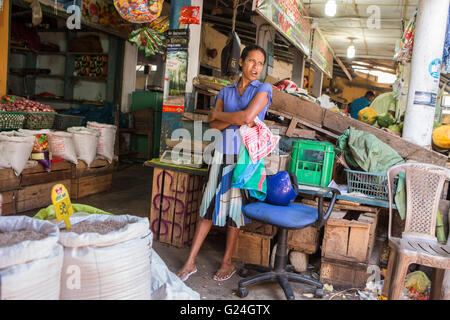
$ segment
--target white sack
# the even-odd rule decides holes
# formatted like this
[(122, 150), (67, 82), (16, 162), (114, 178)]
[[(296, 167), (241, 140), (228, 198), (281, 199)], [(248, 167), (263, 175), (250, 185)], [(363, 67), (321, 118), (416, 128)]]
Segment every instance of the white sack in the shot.
[(34, 144), (35, 139), (34, 135), (30, 135), (14, 131), (8, 132), (0, 132), (0, 143), (2, 146), (2, 151), (0, 154), (0, 162), (2, 165), (6, 165), (14, 170), (15, 174), (19, 176), (23, 170), (27, 162), (31, 155)]
[(105, 124), (96, 122), (88, 121), (87, 124), (87, 128), (98, 130), (100, 134), (99, 141), (98, 139), (97, 155), (105, 159), (110, 163), (114, 160), (114, 151), (117, 127), (113, 125)]
[(22, 300), (29, 299), (59, 299), (61, 270), (63, 261), (63, 247), (57, 243), (59, 232), (58, 228), (49, 222), (35, 219), (25, 216), (14, 216), (12, 217), (0, 217), (0, 232), (7, 232), (25, 230), (29, 230), (45, 234), (45, 238), (38, 240), (27, 240), (12, 245), (0, 247), (0, 299), (18, 299)]
[(73, 134), (71, 133), (60, 131), (54, 131), (49, 137), (49, 146), (51, 151), (54, 158), (61, 158), (70, 162), (74, 164), (78, 164), (77, 154), (75, 150), (75, 147), (73, 139)]
[(92, 162), (95, 158), (97, 153), (97, 149), (98, 141), (100, 133), (96, 130), (84, 127), (72, 127), (67, 129), (68, 132), (73, 134), (73, 140), (78, 160), (82, 160), (87, 164), (88, 168)]
[(169, 270), (163, 260), (159, 256), (154, 249), (152, 249), (151, 276), (152, 300), (200, 300), (200, 295), (187, 286), (179, 277)]
[[(72, 232), (61, 232), (59, 241), (64, 247), (64, 261), (61, 282), (61, 299), (76, 300), (131, 300), (136, 299), (148, 301), (151, 297), (151, 256), (152, 234), (149, 228), (148, 219), (129, 215), (114, 216), (98, 214), (92, 214), (88, 216), (70, 217), (72, 227), (83, 220), (96, 221), (114, 220), (128, 223), (125, 227), (107, 234), (89, 233), (79, 234)], [(62, 222), (58, 226), (63, 229), (66, 225)]]

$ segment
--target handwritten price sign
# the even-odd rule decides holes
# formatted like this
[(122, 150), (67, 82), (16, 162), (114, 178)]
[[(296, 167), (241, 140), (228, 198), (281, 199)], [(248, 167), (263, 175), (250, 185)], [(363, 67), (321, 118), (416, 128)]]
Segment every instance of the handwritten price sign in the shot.
[(64, 220), (67, 230), (71, 227), (69, 216), (73, 214), (73, 210), (70, 199), (69, 194), (66, 188), (63, 184), (58, 184), (53, 186), (51, 195), (52, 201), (55, 211), (56, 216), (58, 221)]

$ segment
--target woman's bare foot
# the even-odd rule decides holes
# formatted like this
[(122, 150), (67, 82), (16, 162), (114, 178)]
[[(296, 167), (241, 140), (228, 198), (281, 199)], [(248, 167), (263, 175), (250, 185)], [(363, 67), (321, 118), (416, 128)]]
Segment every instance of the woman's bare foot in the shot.
[(217, 281), (223, 281), (227, 280), (233, 276), (236, 271), (236, 269), (234, 265), (232, 264), (222, 264), (214, 276), (213, 279)]
[(197, 272), (197, 269), (195, 265), (193, 264), (185, 264), (177, 273), (176, 275), (183, 281), (185, 281), (193, 274)]

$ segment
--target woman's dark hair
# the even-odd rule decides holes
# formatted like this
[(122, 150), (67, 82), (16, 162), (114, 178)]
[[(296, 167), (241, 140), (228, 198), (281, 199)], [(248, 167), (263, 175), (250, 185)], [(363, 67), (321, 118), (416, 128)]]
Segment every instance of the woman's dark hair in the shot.
[(261, 47), (255, 44), (251, 44), (253, 45), (249, 45), (244, 48), (241, 54), (241, 57), (240, 57), (244, 62), (250, 52), (256, 50), (260, 51), (264, 56), (264, 64), (266, 60), (266, 54), (265, 50)]

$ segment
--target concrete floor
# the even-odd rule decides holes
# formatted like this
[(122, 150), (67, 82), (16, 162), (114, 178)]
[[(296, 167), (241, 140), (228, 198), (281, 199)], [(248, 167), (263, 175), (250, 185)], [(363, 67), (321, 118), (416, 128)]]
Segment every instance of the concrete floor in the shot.
[[(121, 164), (118, 171), (113, 174), (113, 183), (111, 191), (85, 197), (72, 202), (87, 204), (115, 214), (128, 214), (143, 217), (149, 216), (152, 185), (153, 169), (139, 164)], [(237, 300), (242, 299), (233, 294), (242, 278), (236, 273), (231, 279), (221, 282), (213, 281), (213, 276), (220, 265), (225, 246), (225, 234), (214, 229), (207, 238), (198, 255), (196, 264), (199, 271), (191, 277), (184, 283), (200, 294), (201, 299), (214, 300)], [(189, 248), (178, 248), (154, 241), (153, 248), (160, 256), (170, 270), (175, 273), (183, 264), (189, 253)], [(284, 300), (285, 296), (283, 291), (277, 283), (268, 283), (249, 287), (249, 293), (245, 300)], [(312, 288), (299, 283), (291, 283), (295, 296), (297, 300), (308, 300), (313, 298), (304, 297), (302, 293), (313, 293)], [(241, 267), (243, 263), (235, 262), (236, 267)], [(329, 299), (326, 294), (323, 299)]]

